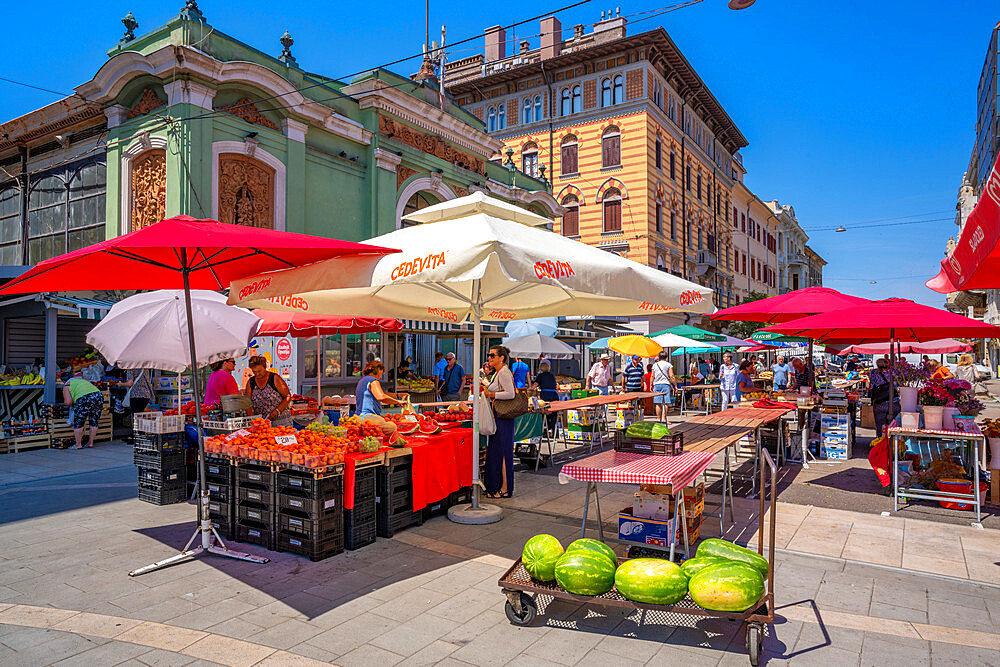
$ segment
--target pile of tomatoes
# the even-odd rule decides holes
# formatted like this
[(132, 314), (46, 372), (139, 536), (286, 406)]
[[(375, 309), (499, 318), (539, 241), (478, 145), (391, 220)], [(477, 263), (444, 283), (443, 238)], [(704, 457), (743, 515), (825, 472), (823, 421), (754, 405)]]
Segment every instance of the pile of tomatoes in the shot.
[[(256, 461), (282, 463), (314, 468), (343, 463), (346, 454), (359, 451), (358, 440), (349, 434), (345, 438), (327, 435), (306, 429), (298, 431), (291, 427), (274, 427), (268, 420), (255, 419), (248, 428), (226, 435), (215, 436), (204, 441), (206, 452), (233, 456)], [(281, 436), (295, 436), (295, 442), (286, 444), (278, 443)]]
[[(189, 401), (178, 410), (177, 408), (171, 409), (164, 412), (165, 415), (175, 415), (182, 414), (188, 416), (195, 416), (196, 412), (196, 403), (193, 401)], [(202, 411), (206, 412), (212, 408), (210, 406), (202, 405)]]

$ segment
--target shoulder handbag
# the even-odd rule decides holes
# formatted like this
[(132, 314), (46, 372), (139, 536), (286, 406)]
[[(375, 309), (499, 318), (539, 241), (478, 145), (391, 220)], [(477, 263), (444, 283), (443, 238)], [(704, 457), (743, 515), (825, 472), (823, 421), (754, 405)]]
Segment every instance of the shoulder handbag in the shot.
[(870, 392), (870, 398), (873, 404), (887, 402), (889, 397), (889, 382), (885, 381), (884, 374), (879, 373), (883, 380), (883, 383), (871, 387)]
[(516, 390), (514, 399), (494, 399), (493, 404), (493, 410), (496, 417), (502, 419), (514, 419), (531, 411), (526, 393), (522, 390)]

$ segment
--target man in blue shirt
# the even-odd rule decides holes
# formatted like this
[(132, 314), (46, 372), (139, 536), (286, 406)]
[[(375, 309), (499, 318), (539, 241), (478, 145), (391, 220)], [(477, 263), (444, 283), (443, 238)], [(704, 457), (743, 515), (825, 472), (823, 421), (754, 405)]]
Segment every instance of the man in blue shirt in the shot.
[(464, 380), (465, 373), (463, 367), (456, 363), (456, 358), (454, 354), (450, 352), (445, 355), (446, 366), (441, 376), (441, 392), (443, 401), (457, 401), (461, 400), (461, 391)]
[(644, 371), (641, 363), (641, 359), (639, 355), (632, 355), (631, 362), (627, 365), (623, 371), (623, 392), (642, 392)]
[(785, 362), (784, 355), (779, 355), (775, 363), (771, 368), (773, 375), (773, 391), (783, 391), (787, 388), (788, 376), (792, 369)]
[(514, 384), (516, 389), (523, 389), (527, 387), (527, 383), (529, 372), (528, 366), (518, 358), (516, 358), (510, 369), (513, 376)]
[(439, 399), (442, 392), (441, 384), (444, 371), (447, 366), (444, 353), (439, 352), (435, 352), (435, 362), (433, 368), (433, 376), (435, 391)]

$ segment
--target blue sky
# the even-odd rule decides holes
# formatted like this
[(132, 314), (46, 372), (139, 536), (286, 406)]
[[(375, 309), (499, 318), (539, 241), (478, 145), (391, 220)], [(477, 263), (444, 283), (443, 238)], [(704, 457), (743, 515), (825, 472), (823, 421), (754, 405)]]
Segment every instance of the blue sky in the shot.
[[(632, 34), (663, 25), (750, 141), (744, 152), (747, 185), (762, 198), (792, 204), (815, 249), (826, 259), (825, 285), (867, 298), (899, 296), (939, 306), (943, 299), (922, 284), (936, 272), (948, 236), (956, 232), (953, 222), (957, 189), (971, 153), (974, 135), (976, 92), (991, 29), (1000, 19), (1000, 6), (993, 2), (953, 0), (947, 3), (913, 0), (908, 2), (760, 0), (747, 11), (729, 11), (724, 0), (712, 0), (653, 18), (637, 14), (672, 4), (667, 0), (617, 0)], [(210, 25), (277, 56), (281, 32), (288, 30), (296, 41), (292, 51), (306, 70), (341, 77), (418, 52), (423, 39), (424, 3), (417, 0), (378, 3), (268, 2), (203, 0), (199, 3)], [(92, 77), (122, 33), (121, 17), (132, 10), (143, 34), (176, 14), (184, 1), (88, 3), (49, 1), (43, 17), (31, 3), (8, 3), (4, 15), (9, 28), (0, 46), (0, 75), (65, 93)], [(446, 23), (449, 43), (481, 33), (484, 27), (518, 21), (572, 2), (510, 0), (470, 11), (468, 2), (431, 0), (432, 40)], [(0, 119), (9, 119), (53, 101), (57, 96), (0, 81)], [(564, 27), (595, 22), (610, 3), (592, 3), (558, 14)], [(855, 225), (906, 217), (937, 222), (854, 229)], [(516, 29), (516, 39), (527, 37), (537, 45), (538, 25), (534, 22)], [(474, 54), (482, 41), (456, 46), (455, 59)], [(416, 71), (419, 63), (415, 60), (392, 67), (404, 75)], [(836, 234), (831, 230), (841, 223), (850, 231)]]

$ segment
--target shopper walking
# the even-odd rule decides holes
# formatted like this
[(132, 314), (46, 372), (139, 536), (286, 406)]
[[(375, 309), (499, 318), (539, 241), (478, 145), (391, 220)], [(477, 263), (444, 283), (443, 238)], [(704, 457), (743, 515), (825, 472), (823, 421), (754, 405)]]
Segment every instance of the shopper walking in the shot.
[(966, 353), (960, 356), (954, 374), (955, 378), (966, 381), (974, 387), (980, 379), (979, 373), (975, 369), (973, 355)]
[(435, 353), (435, 362), (433, 368), (433, 378), (436, 396), (440, 399), (442, 393), (441, 382), (447, 363), (444, 354), (439, 351)]
[[(484, 484), (486, 495), (491, 498), (508, 498), (512, 495), (514, 483), (513, 470), (514, 420), (495, 417), (496, 431), (487, 440), (486, 462), (484, 474)], [(513, 376), (508, 364), (510, 357), (509, 349), (504, 346), (493, 346), (486, 357), (494, 373), (491, 380), (482, 380), (485, 385), (484, 393), (489, 401), (514, 399), (516, 393)]]
[(530, 370), (527, 364), (519, 358), (515, 358), (514, 362), (510, 367), (513, 376), (516, 389), (527, 389)]
[(608, 354), (602, 354), (597, 362), (591, 368), (586, 379), (586, 386), (587, 390), (596, 389), (600, 395), (607, 395), (609, 392), (609, 385), (611, 384), (612, 374), (610, 363), (610, 358)]
[(739, 402), (739, 392), (737, 380), (739, 373), (739, 367), (733, 362), (731, 353), (726, 352), (723, 356), (723, 363), (720, 367), (719, 371), (721, 400), (721, 409), (726, 410), (731, 402)]
[(461, 400), (461, 392), (465, 375), (464, 368), (456, 362), (455, 354), (450, 352), (445, 355), (446, 365), (441, 377), (441, 393), (443, 401), (457, 401)]
[(244, 394), (251, 399), (252, 413), (269, 420), (273, 426), (292, 426), (292, 416), (289, 408), (291, 401), (291, 394), (285, 382), (278, 374), (268, 370), (268, 363), (266, 358), (260, 355), (249, 358), (248, 365), (252, 375), (248, 380), (244, 389)]
[(100, 390), (90, 382), (84, 379), (82, 375), (82, 370), (73, 371), (72, 368), (66, 368), (65, 373), (69, 378), (65, 383), (63, 389), (64, 404), (72, 406), (72, 424), (76, 449), (83, 449), (83, 429), (89, 422), (89, 440), (85, 446), (89, 448), (93, 446), (98, 431), (99, 421), (103, 411), (103, 396)]
[(668, 354), (662, 350), (658, 355), (657, 360), (652, 366), (651, 378), (652, 390), (659, 395), (653, 397), (657, 420), (666, 422), (669, 408), (672, 403), (672, 391), (676, 384), (676, 380), (673, 370), (673, 366), (668, 360)]
[(787, 389), (788, 383), (788, 376), (793, 370), (790, 366), (785, 363), (785, 359), (783, 355), (779, 355), (776, 360), (776, 363), (771, 366), (772, 374), (773, 372), (772, 385), (774, 391), (783, 391)]
[[(551, 402), (559, 400), (556, 377), (551, 372), (551, 364), (547, 361), (543, 361), (538, 365), (539, 371), (535, 377), (533, 385), (539, 392), (539, 398), (544, 401)], [(554, 434), (558, 418), (558, 412), (551, 412), (546, 415), (549, 433)]]

